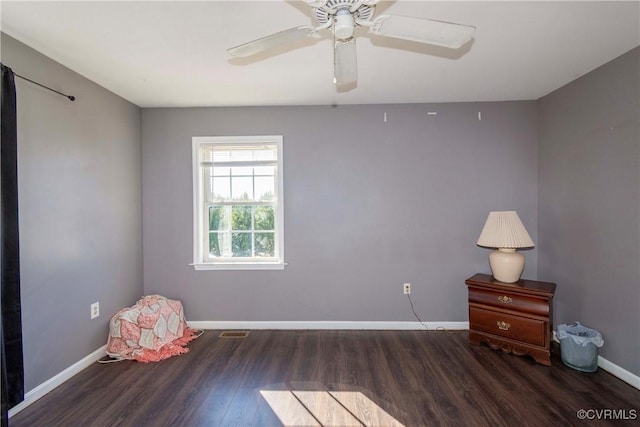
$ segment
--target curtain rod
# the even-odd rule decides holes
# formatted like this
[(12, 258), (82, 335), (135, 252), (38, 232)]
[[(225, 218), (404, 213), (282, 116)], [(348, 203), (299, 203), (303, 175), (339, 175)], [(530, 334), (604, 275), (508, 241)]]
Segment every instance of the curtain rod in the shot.
[(63, 96), (67, 98), (71, 101), (75, 101), (75, 96), (65, 94), (56, 90), (39, 83), (30, 79), (20, 75), (14, 72), (15, 76), (32, 83), (43, 88)]

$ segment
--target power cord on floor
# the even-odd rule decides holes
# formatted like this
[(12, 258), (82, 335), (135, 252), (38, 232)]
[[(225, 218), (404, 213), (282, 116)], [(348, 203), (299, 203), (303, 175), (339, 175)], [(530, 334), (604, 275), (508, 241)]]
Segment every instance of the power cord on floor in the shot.
[[(420, 318), (416, 312), (412, 301), (410, 293), (406, 293), (407, 297), (410, 303), (411, 309), (415, 317), (419, 322), (426, 330), (430, 330), (430, 329)], [(439, 331), (444, 331), (450, 334), (459, 334), (460, 332), (461, 331), (454, 330), (450, 330), (443, 327), (438, 327), (434, 330)]]
[(409, 293), (406, 293), (407, 297), (410, 303), (411, 309), (415, 317), (419, 322), (422, 326), (424, 326), (426, 330), (429, 330), (429, 328), (420, 318), (417, 314), (414, 308), (414, 306), (411, 297)]

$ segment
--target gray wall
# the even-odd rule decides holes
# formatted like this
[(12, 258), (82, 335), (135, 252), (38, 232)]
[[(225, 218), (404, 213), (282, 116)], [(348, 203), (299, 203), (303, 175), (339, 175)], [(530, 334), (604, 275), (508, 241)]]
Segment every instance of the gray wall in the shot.
[[(525, 102), (349, 106), (152, 109), (142, 109), (144, 293), (159, 293), (183, 301), (189, 321), (414, 321), (401, 283), (412, 282), (412, 296), (417, 312), (424, 321), (467, 321), (466, 278), (477, 272), (489, 272), (488, 251), (475, 245), (489, 210), (517, 210), (535, 242), (537, 234), (537, 124), (536, 101)], [(198, 136), (254, 135), (281, 133), (284, 137), (285, 256), (288, 266), (282, 271), (195, 271), (189, 264), (192, 260), (192, 198), (191, 137)], [(525, 277), (536, 278), (537, 250), (528, 251)]]
[[(27, 391), (53, 377), (106, 343), (109, 317), (120, 308), (133, 304), (142, 293), (141, 178), (140, 109), (6, 35), (1, 34), (2, 62), (17, 73), (77, 97), (75, 103), (17, 78), (19, 195), (21, 254), (21, 278), (25, 387)], [(90, 321), (90, 303), (100, 301), (101, 317)]]
[(602, 332), (605, 343), (599, 354), (635, 374), (640, 375), (640, 115), (640, 47), (622, 56), (539, 100), (539, 211), (538, 218), (539, 278), (556, 281), (559, 285), (555, 303), (556, 323), (568, 323), (577, 320)]

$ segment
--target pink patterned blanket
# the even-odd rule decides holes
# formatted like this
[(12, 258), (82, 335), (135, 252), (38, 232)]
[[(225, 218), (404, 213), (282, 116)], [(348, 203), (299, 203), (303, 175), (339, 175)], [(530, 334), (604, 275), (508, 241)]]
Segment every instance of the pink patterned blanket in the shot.
[(186, 344), (199, 336), (201, 332), (188, 327), (185, 319), (181, 302), (176, 300), (171, 300), (159, 295), (143, 296), (134, 306), (121, 310), (111, 318), (109, 326), (109, 334), (106, 351), (109, 356), (117, 360), (136, 360), (142, 362), (156, 362), (170, 357), (188, 352)]

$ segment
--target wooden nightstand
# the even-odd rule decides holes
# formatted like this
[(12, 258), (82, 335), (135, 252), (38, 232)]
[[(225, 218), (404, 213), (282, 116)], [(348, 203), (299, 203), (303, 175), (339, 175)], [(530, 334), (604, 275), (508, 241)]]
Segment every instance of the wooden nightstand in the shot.
[(509, 284), (496, 281), (491, 275), (477, 274), (464, 281), (468, 287), (469, 323), (469, 338), (470, 344), (478, 345), (484, 342), (492, 348), (517, 355), (530, 355), (539, 363), (550, 366), (550, 345), (552, 337), (552, 301), (557, 284), (522, 279), (515, 283)]

